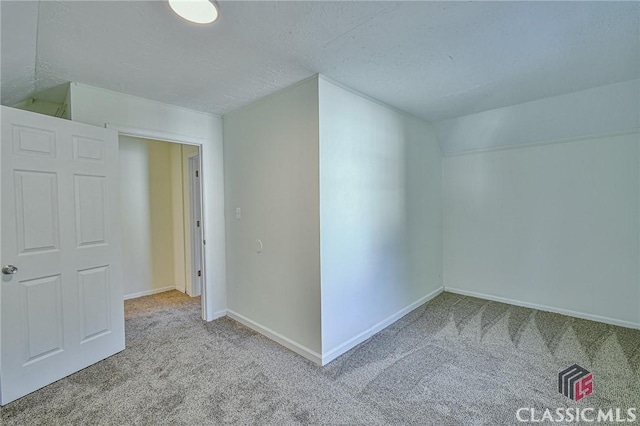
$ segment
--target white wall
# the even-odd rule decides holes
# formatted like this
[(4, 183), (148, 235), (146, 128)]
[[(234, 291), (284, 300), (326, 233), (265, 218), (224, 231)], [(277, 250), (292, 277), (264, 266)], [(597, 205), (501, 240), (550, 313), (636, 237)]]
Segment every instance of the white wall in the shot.
[(431, 126), (343, 88), (321, 77), (319, 81), (320, 125), (320, 204), (322, 279), (322, 344), (324, 363), (329, 361), (397, 319), (403, 314), (439, 293), (442, 287), (441, 273), (442, 267), (442, 154)]
[[(174, 232), (182, 229), (182, 222), (178, 228), (174, 227), (171, 153), (172, 144), (121, 136), (120, 141), (120, 189), (122, 234), (124, 294), (126, 298), (176, 288), (174, 265), (184, 263), (184, 257), (179, 263), (174, 260)], [(181, 199), (182, 193), (180, 186), (178, 195)]]
[[(313, 78), (224, 116), (225, 164), (225, 204), (227, 208), (227, 262), (229, 315), (259, 330), (293, 350), (319, 363), (321, 350), (320, 289), (318, 146), (318, 104), (317, 79)], [(262, 253), (257, 253), (256, 239), (262, 239), (264, 247)], [(235, 220), (235, 208), (242, 208), (242, 220)]]
[(555, 141), (610, 136), (616, 133), (626, 133), (640, 129), (640, 79), (629, 81), (558, 96), (441, 121), (435, 122), (434, 127), (445, 154), (482, 150), (511, 146), (519, 146), (542, 141)]
[(446, 288), (477, 295), (632, 327), (640, 327), (640, 230), (639, 133), (448, 157), (444, 159), (444, 276)]
[(222, 126), (222, 121), (220, 117), (119, 93), (74, 83), (70, 86), (71, 112), (72, 120), (100, 126), (108, 123), (176, 135), (202, 139), (204, 233), (206, 243), (204, 255), (205, 261), (205, 290), (204, 319), (211, 320), (226, 313), (226, 281), (224, 211), (224, 181)]

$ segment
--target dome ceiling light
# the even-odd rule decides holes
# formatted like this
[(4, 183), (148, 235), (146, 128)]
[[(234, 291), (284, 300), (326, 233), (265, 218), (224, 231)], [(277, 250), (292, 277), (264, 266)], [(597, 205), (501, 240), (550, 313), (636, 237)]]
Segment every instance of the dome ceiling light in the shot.
[(181, 17), (188, 21), (199, 24), (207, 24), (212, 23), (218, 19), (219, 15), (217, 4), (213, 1), (209, 0), (168, 0), (168, 2), (173, 11)]

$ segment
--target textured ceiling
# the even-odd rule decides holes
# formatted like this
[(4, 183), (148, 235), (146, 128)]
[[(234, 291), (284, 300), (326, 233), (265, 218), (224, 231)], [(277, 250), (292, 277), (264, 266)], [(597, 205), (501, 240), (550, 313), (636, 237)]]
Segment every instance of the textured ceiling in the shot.
[(1, 89), (0, 94), (3, 105), (12, 105), (25, 99), (36, 90), (35, 79), (36, 45), (38, 10), (38, 3), (34, 2), (0, 2), (1, 23), (0, 27), (1, 31), (0, 40), (1, 45), (0, 72)]
[(216, 114), (224, 114), (318, 72), (381, 101), (430, 121), (453, 117), (638, 78), (640, 74), (640, 3), (634, 2), (402, 2), (246, 1), (220, 2), (221, 19), (212, 26), (190, 25), (173, 14), (165, 1), (83, 1), (61, 2), (47, 1), (17, 5), (2, 0), (2, 104), (12, 104), (64, 82), (74, 81)]

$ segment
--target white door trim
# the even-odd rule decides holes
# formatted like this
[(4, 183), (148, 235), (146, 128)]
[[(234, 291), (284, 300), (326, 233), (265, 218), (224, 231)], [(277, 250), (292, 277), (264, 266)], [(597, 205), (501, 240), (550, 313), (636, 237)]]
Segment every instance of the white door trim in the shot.
[[(179, 135), (165, 132), (119, 125), (118, 124), (106, 123), (104, 127), (116, 130), (120, 136), (127, 136), (153, 140), (198, 146), (201, 157), (206, 145), (206, 139), (183, 135)], [(210, 321), (214, 319), (215, 312), (208, 312), (207, 306), (210, 306), (207, 302), (209, 298), (214, 296), (209, 289), (209, 284), (207, 278), (205, 262), (202, 262), (202, 288), (201, 301), (202, 319), (206, 321)], [(205, 192), (205, 184), (202, 178), (203, 173), (201, 160), (201, 187), (200, 196), (201, 194), (202, 228), (204, 234), (206, 223), (205, 219), (204, 202), (202, 197)], [(206, 258), (206, 246), (202, 247), (202, 259)]]
[[(196, 234), (200, 232), (198, 226), (193, 222), (199, 220), (202, 224), (202, 204), (194, 202), (198, 196), (202, 199), (201, 190), (197, 191), (196, 187), (202, 185), (197, 184), (196, 180), (200, 180), (200, 177), (195, 177), (194, 171), (196, 170), (195, 163), (197, 163), (198, 172), (202, 166), (199, 152), (195, 152), (187, 156), (188, 163), (189, 183), (188, 181), (189, 191), (189, 202), (188, 200), (190, 222), (189, 220), (190, 244), (190, 260), (191, 264), (190, 291), (191, 296), (202, 294), (202, 285), (200, 285), (200, 292), (198, 292), (197, 285), (198, 278), (197, 274), (197, 270), (202, 270), (204, 263), (202, 257), (203, 250), (202, 241), (202, 233), (199, 239)], [(198, 251), (196, 251), (197, 244), (200, 244), (199, 256), (197, 255)], [(197, 207), (199, 212), (194, 211)]]
[(119, 135), (158, 140), (166, 142), (170, 142), (182, 144), (202, 146), (207, 141), (204, 139), (185, 135), (181, 135), (152, 130), (119, 125), (108, 123), (104, 127), (118, 131)]

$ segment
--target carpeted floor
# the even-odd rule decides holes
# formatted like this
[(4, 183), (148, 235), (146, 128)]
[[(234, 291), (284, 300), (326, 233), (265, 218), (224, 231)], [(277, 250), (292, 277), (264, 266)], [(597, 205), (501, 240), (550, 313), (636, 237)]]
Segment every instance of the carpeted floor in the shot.
[[(515, 411), (521, 407), (545, 408), (570, 407), (640, 407), (640, 332), (513, 306), (444, 293), (328, 365), (320, 368), (268, 339), (225, 317), (208, 324), (200, 321), (200, 301), (174, 291), (126, 302), (127, 350), (4, 407), (0, 411), (2, 425), (52, 424), (185, 424), (321, 424), (516, 425)], [(594, 374), (594, 393), (576, 404), (557, 392), (557, 373), (576, 362)]]

